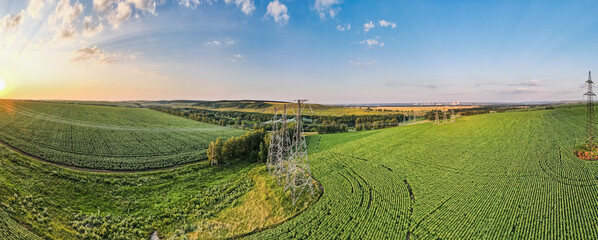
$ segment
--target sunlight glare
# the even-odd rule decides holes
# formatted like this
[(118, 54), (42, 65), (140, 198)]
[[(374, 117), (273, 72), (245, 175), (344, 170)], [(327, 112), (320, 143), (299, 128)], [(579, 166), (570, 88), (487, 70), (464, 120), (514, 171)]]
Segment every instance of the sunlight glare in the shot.
[(0, 91), (3, 91), (6, 87), (7, 85), (5, 80), (1, 77), (0, 78)]

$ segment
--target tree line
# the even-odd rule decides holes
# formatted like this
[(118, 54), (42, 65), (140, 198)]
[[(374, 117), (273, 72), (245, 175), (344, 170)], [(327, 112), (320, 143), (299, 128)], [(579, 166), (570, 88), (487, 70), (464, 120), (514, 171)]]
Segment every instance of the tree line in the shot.
[(250, 131), (238, 137), (232, 137), (226, 140), (220, 138), (210, 143), (207, 152), (207, 156), (210, 161), (212, 166), (223, 165), (221, 164), (228, 165), (238, 159), (246, 159), (252, 162), (265, 162), (268, 154), (269, 135), (265, 129), (258, 129), (256, 130)]

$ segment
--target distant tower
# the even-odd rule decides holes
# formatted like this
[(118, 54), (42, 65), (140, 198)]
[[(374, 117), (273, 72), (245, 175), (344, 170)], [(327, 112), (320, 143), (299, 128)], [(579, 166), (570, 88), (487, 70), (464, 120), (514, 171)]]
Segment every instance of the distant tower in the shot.
[(447, 123), (447, 113), (444, 109), (442, 113), (443, 113), (443, 124), (446, 123)]
[(415, 123), (417, 121), (416, 116), (414, 111), (412, 109), (413, 117), (413, 122)]
[(451, 109), (451, 123), (454, 123), (456, 118), (455, 113), (453, 109)]
[(589, 139), (588, 138), (589, 143), (594, 141), (593, 128), (593, 110), (594, 112), (593, 100), (594, 96), (596, 96), (594, 92), (593, 91), (593, 82), (591, 78), (591, 70), (589, 73), (588, 79), (586, 82), (587, 92), (583, 95), (587, 97), (587, 128)]
[(279, 159), (276, 155), (278, 151), (280, 139), (280, 136), (278, 128), (277, 113), (277, 108), (274, 108), (274, 114), (272, 122), (272, 130), (270, 134), (269, 150), (268, 152), (267, 163), (266, 165), (269, 172), (271, 176), (275, 174), (275, 169)]

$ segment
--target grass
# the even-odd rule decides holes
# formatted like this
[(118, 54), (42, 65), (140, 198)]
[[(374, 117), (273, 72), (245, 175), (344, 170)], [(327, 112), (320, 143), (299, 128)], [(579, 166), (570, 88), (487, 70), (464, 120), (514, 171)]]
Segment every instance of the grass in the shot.
[(316, 204), (300, 215), (276, 228), (250, 236), (251, 239), (321, 239), (344, 238), (371, 239), (476, 239), (486, 238), (499, 239), (578, 239), (598, 237), (597, 220), (598, 210), (596, 177), (598, 173), (598, 163), (578, 159), (573, 152), (575, 146), (585, 140), (585, 108), (581, 106), (560, 106), (553, 110), (530, 110), (472, 116), (458, 119), (456, 123), (440, 125), (423, 124), (380, 130), (314, 136), (310, 137), (312, 172), (325, 188), (325, 194)]
[(147, 109), (60, 103), (0, 100), (0, 141), (31, 155), (50, 161), (71, 166), (96, 169), (121, 170), (139, 170), (168, 167), (180, 164), (198, 161), (207, 158), (205, 153), (210, 142), (219, 137), (225, 138), (241, 135), (244, 131), (190, 120)]
[[(269, 177), (264, 167), (257, 164), (238, 163), (223, 167), (209, 167), (207, 161), (172, 170), (144, 173), (124, 174), (80, 172), (66, 169), (29, 159), (0, 146), (0, 225), (8, 228), (0, 227), (0, 239), (40, 239), (138, 239), (147, 239), (156, 230), (162, 239), (212, 238), (242, 235), (277, 224), (301, 211), (316, 199), (308, 198), (298, 206), (294, 206), (275, 185), (275, 180)], [(257, 213), (261, 214), (259, 218), (252, 217)]]
[[(241, 164), (220, 168), (208, 168), (205, 163), (157, 173), (121, 174), (93, 174), (66, 170), (31, 161), (0, 147), (0, 209), (21, 225), (44, 238), (81, 238), (80, 226), (91, 226), (94, 232), (102, 232), (101, 225), (90, 224), (98, 221), (137, 226), (139, 230), (126, 232), (130, 238), (146, 238), (154, 229), (168, 237), (208, 238), (237, 236), (240, 232), (255, 233), (245, 237), (252, 239), (321, 239), (344, 238), (371, 239), (478, 239), (482, 238), (505, 239), (574, 239), (597, 238), (598, 194), (598, 162), (581, 160), (574, 155), (575, 147), (585, 141), (585, 107), (580, 105), (564, 105), (551, 110), (527, 109), (459, 118), (456, 123), (437, 125), (427, 123), (379, 130), (308, 136), (312, 174), (326, 189), (320, 200), (311, 205), (313, 198), (304, 199), (297, 209), (292, 208), (282, 192), (261, 166), (250, 164)], [(304, 212), (291, 218), (298, 211)]]

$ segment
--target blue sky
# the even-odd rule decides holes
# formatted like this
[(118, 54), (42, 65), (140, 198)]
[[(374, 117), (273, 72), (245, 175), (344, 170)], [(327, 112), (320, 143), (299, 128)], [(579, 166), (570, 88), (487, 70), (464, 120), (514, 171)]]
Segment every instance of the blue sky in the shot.
[(24, 1), (0, 1), (0, 76), (10, 86), (0, 93), (7, 98), (119, 100), (144, 99), (261, 99), (288, 100), (306, 98), (322, 103), (426, 102), (439, 101), (516, 101), (581, 99), (587, 72), (597, 66), (598, 22), (594, 13), (598, 3), (594, 1), (408, 1), (274, 0), (183, 0), (179, 1), (133, 0), (84, 0)]

